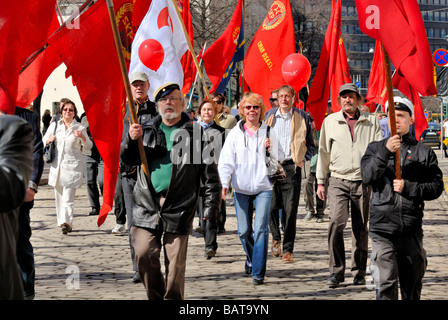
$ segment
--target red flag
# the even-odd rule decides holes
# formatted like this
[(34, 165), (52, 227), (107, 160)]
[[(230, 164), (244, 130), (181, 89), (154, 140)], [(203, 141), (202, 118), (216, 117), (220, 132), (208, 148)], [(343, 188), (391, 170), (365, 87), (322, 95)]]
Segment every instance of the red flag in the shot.
[(384, 62), (382, 49), (381, 42), (377, 40), (375, 46), (374, 56), (373, 58), (372, 65), (369, 77), (368, 92), (367, 90), (366, 99), (367, 101), (379, 104), (383, 106), (383, 110), (384, 112), (384, 107), (387, 100), (387, 91), (385, 70), (385, 66)]
[(307, 102), (307, 109), (313, 114), (316, 127), (319, 131), (324, 120), (331, 89), (331, 81), (336, 69), (339, 49), (339, 40), (341, 35), (341, 31), (340, 27), (341, 23), (341, 0), (337, 0), (337, 2), (332, 4), (332, 9), (331, 18), (328, 26), (317, 69), (310, 88), (309, 96)]
[(414, 118), (415, 138), (420, 141), (420, 137), (424, 130), (428, 127), (428, 123), (425, 116), (419, 93), (406, 81), (402, 81), (399, 85), (400, 89), (399, 90), (410, 99), (414, 106)]
[(231, 19), (226, 29), (221, 35), (205, 52), (202, 58), (207, 75), (212, 83), (212, 87), (209, 92), (214, 92), (218, 87), (233, 58), (236, 51), (239, 38), (242, 28), (243, 5), (244, 1), (243, 0), (239, 0), (237, 4)]
[[(184, 72), (184, 83), (181, 91), (185, 95), (189, 92), (195, 76), (196, 71), (196, 67), (191, 54), (188, 50), (184, 55), (181, 60), (182, 67)], [(193, 28), (190, 9), (190, 0), (177, 0), (178, 7), (181, 13), (183, 21), (185, 26), (192, 45), (194, 48), (194, 43)]]
[[(98, 227), (104, 222), (108, 214), (112, 210), (116, 180), (118, 171), (120, 148), (125, 108), (123, 81), (106, 4), (104, 0), (99, 0), (83, 13), (75, 25), (80, 22), (80, 28), (65, 29), (54, 37), (52, 45), (56, 47), (61, 58), (67, 67), (66, 77), (71, 76), (77, 88), (85, 109), (94, 141), (104, 161), (103, 203), (98, 220)], [(132, 26), (132, 0), (113, 1), (116, 18), (120, 33)], [(122, 47), (125, 52), (124, 56), (129, 57), (129, 43), (132, 33), (125, 33), (126, 37), (121, 37)]]
[(265, 101), (266, 109), (270, 108), (269, 100), (271, 91), (276, 89), (285, 84), (281, 70), (282, 64), (285, 58), (290, 54), (296, 52), (295, 45), (294, 27), (289, 0), (274, 0), (262, 24), (255, 35), (248, 49), (244, 62), (244, 80), (252, 91), (261, 95)]
[(145, 16), (149, 8), (152, 1), (153, 0), (133, 0), (133, 5), (132, 22), (134, 35), (136, 33), (141, 22)]
[(340, 88), (343, 84), (352, 82), (351, 80), (348, 63), (346, 52), (342, 37), (341, 35), (338, 44), (338, 51), (336, 63), (334, 72), (331, 78), (331, 101), (332, 105), (331, 107), (333, 112), (341, 111), (341, 107), (337, 99), (339, 95)]
[[(38, 54), (23, 71), (20, 73), (18, 83), (18, 92), (16, 102), (17, 106), (24, 108), (34, 101), (38, 97), (42, 90), (47, 79), (51, 74), (62, 62), (53, 46), (50, 46)], [(56, 11), (54, 11), (53, 17), (47, 38), (49, 38), (60, 26)]]
[(397, 71), (393, 78), (393, 83), (394, 87), (401, 91), (406, 89), (405, 81), (409, 83), (419, 93), (424, 96), (438, 94), (434, 84), (433, 73), (433, 64), (432, 57), (423, 21), (417, 1), (413, 0), (392, 0), (388, 1), (372, 0), (356, 0), (360, 30), (371, 37), (382, 42), (383, 45)]
[(22, 1), (3, 1), (0, 14), (0, 109), (9, 114), (14, 114), (17, 93), (19, 72), (27, 58), (37, 50), (43, 47), (47, 38), (50, 26), (55, 9), (56, 0), (44, 0), (40, 1), (24, 0)]

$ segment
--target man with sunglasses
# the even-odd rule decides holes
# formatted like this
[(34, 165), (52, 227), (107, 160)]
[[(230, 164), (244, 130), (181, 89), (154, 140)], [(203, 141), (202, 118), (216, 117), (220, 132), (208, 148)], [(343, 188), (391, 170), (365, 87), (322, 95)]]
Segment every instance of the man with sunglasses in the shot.
[(235, 126), (237, 122), (236, 118), (232, 115), (225, 112), (224, 107), (225, 98), (221, 93), (213, 92), (212, 94), (211, 92), (211, 97), (218, 107), (217, 115), (216, 116), (219, 122), (220, 126), (226, 129), (231, 129)]
[[(276, 133), (279, 138), (279, 144), (285, 154), (282, 164), (286, 172), (286, 179), (274, 185), (272, 198), (270, 208), (270, 220), (269, 224), (273, 239), (271, 252), (274, 257), (279, 257), (282, 252), (282, 263), (293, 263), (293, 253), (296, 231), (296, 225), (297, 215), (301, 186), (301, 169), (305, 161), (311, 158), (314, 147), (313, 133), (311, 127), (311, 121), (306, 112), (300, 109), (293, 107), (295, 99), (295, 90), (287, 84), (278, 89), (278, 99), (279, 107), (271, 109), (266, 113), (266, 122)], [(279, 209), (285, 215), (285, 219), (283, 243), (283, 249), (281, 249), (281, 237), (279, 223)]]

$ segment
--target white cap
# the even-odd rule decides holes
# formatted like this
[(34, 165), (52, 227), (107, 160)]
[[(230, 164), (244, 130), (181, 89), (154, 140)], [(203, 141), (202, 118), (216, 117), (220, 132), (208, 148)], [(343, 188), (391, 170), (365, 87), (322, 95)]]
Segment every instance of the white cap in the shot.
[[(395, 109), (398, 110), (402, 110), (410, 112), (412, 118), (414, 115), (414, 108), (413, 104), (409, 99), (400, 97), (398, 96), (394, 96), (394, 101)], [(388, 113), (388, 108), (389, 104), (388, 101), (386, 101), (385, 108), (386, 113)]]

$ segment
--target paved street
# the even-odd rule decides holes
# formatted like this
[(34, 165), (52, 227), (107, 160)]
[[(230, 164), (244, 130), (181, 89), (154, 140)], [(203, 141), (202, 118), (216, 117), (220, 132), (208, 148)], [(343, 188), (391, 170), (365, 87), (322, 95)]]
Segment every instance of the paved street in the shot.
[[(133, 284), (132, 279), (133, 273), (129, 250), (129, 237), (112, 235), (111, 231), (115, 225), (115, 217), (112, 212), (101, 227), (97, 227), (96, 221), (97, 217), (87, 216), (90, 209), (85, 187), (78, 189), (75, 200), (75, 213), (72, 233), (64, 236), (56, 225), (53, 188), (44, 183), (39, 189), (31, 215), (33, 232), (32, 241), (34, 248), (36, 267), (36, 300), (146, 300), (146, 295), (142, 284)], [(190, 237), (189, 244), (186, 277), (186, 300), (193, 300), (336, 300), (375, 300), (375, 291), (369, 274), (367, 286), (352, 286), (352, 275), (347, 272), (344, 284), (336, 289), (329, 288), (324, 284), (329, 275), (328, 266), (327, 237), (328, 216), (326, 211), (324, 223), (304, 222), (303, 197), (300, 202), (297, 224), (297, 234), (294, 255), (294, 264), (281, 264), (281, 258), (274, 258), (269, 252), (265, 284), (257, 287), (253, 286), (252, 279), (244, 274), (245, 255), (237, 236), (236, 219), (233, 205), (227, 207), (226, 233), (218, 236), (218, 255), (209, 261), (203, 257), (204, 239), (196, 232)], [(426, 203), (424, 229), (425, 234), (424, 243), (428, 258), (428, 267), (425, 275), (422, 296), (422, 300), (443, 300), (448, 298), (448, 253), (446, 249), (448, 242), (448, 198), (446, 190), (439, 199)], [(347, 227), (346, 242), (347, 264), (350, 265), (350, 235)], [(439, 160), (446, 179), (448, 175), (448, 159)], [(436, 151), (440, 159), (440, 150)], [(196, 218), (193, 226), (197, 226)]]

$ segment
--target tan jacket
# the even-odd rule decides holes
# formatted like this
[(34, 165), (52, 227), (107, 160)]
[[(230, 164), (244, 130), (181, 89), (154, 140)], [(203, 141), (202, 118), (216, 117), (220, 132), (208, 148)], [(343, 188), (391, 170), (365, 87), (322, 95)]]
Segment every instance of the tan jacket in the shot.
[[(291, 130), (291, 151), (292, 159), (297, 167), (303, 160), (310, 160), (314, 147), (314, 143), (309, 116), (302, 110), (293, 107)], [(268, 126), (273, 127), (275, 124), (275, 114), (278, 108), (274, 108), (267, 111), (265, 121)]]
[(378, 141), (382, 139), (381, 127), (377, 118), (372, 114), (360, 111), (360, 116), (354, 127), (354, 135), (353, 142), (348, 125), (341, 110), (326, 117), (322, 125), (320, 134), (318, 158), (316, 176), (319, 184), (324, 184), (329, 172), (331, 176), (352, 181), (357, 181), (362, 180), (360, 167), (361, 159), (364, 154), (369, 143), (373, 141)]

